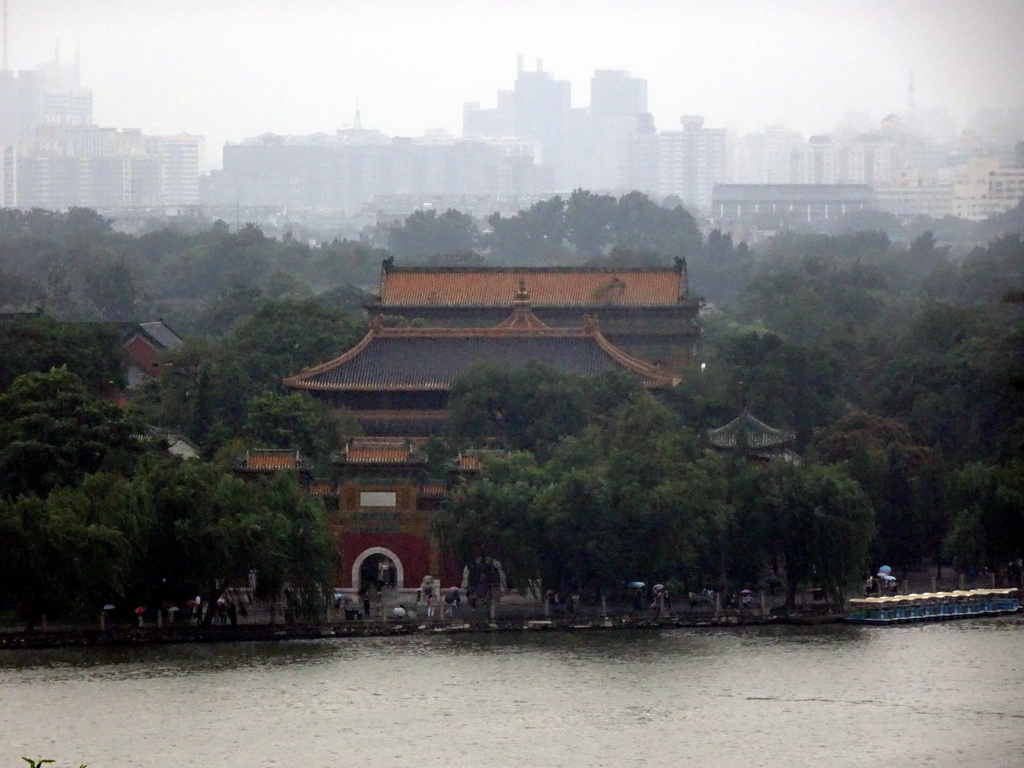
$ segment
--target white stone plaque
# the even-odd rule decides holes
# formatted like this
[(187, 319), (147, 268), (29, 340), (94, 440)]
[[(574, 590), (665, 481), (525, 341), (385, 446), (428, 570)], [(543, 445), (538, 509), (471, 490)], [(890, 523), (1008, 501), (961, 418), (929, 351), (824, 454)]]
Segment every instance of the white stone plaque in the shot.
[(360, 492), (360, 506), (365, 507), (397, 507), (396, 492)]

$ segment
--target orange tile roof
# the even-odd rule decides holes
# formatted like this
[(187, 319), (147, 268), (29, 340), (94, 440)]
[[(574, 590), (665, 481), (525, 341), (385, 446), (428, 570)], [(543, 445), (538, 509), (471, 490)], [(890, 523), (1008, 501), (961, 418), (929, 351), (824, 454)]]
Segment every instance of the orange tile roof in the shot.
[(429, 482), (420, 484), (418, 491), (420, 495), (429, 496), (444, 496), (446, 493), (446, 487), (443, 483), (435, 482)]
[(467, 470), (478, 470), (481, 468), (482, 464), (481, 458), (477, 455), (470, 455), (460, 454), (458, 458), (458, 465), (460, 469)]
[(249, 470), (266, 471), (291, 470), (299, 468), (300, 457), (296, 451), (288, 450), (264, 449), (253, 449), (247, 452), (243, 464), (244, 468)]
[(442, 268), (392, 268), (383, 274), (380, 295), (380, 307), (488, 307), (512, 305), (523, 282), (534, 307), (568, 306), (585, 307), (630, 306), (675, 306), (688, 292), (682, 269), (651, 269), (589, 270), (566, 268), (502, 268), (494, 269)]
[(389, 464), (404, 463), (415, 460), (412, 454), (412, 445), (406, 440), (385, 440), (360, 438), (351, 440), (345, 451), (345, 460), (349, 463), (372, 464)]
[(455, 464), (456, 469), (464, 471), (478, 471), (482, 469), (483, 463), (485, 457), (495, 458), (499, 457), (508, 458), (509, 452), (503, 449), (485, 448), (483, 449), (468, 449), (458, 454)]
[(309, 485), (308, 490), (309, 495), (316, 497), (322, 497), (333, 496), (337, 494), (337, 491), (332, 482), (317, 482)]

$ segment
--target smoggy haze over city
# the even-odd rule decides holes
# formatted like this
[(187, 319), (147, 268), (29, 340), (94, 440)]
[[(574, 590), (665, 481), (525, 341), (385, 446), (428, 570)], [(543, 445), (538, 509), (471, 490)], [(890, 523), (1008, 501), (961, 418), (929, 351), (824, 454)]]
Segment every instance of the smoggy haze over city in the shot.
[(945, 107), (961, 128), (980, 108), (1020, 104), (1024, 90), (1024, 47), (1016, 43), (1024, 27), (1024, 3), (1018, 0), (836, 1), (653, 0), (637, 2), (617, 0), (554, 3), (529, 0), (347, 1), (185, 0), (9, 0), (8, 66), (24, 70), (53, 59), (58, 46), (65, 63), (80, 52), (82, 84), (94, 91), (96, 123), (158, 134), (191, 133), (205, 136), (211, 164), (219, 165), (222, 144), (262, 133), (305, 134), (352, 126), (358, 102), (363, 124), (388, 134), (416, 136), (436, 127), (460, 135), (465, 101), (493, 108), (497, 90), (512, 88), (519, 54), (531, 70), (541, 58), (544, 70), (572, 83), (574, 106), (586, 106), (594, 69), (622, 69), (649, 82), (649, 106), (659, 129), (671, 129), (683, 114), (702, 114), (709, 124), (748, 133), (776, 123), (806, 134), (831, 131), (847, 111), (867, 112), (873, 121), (906, 109), (911, 72), (918, 107)]

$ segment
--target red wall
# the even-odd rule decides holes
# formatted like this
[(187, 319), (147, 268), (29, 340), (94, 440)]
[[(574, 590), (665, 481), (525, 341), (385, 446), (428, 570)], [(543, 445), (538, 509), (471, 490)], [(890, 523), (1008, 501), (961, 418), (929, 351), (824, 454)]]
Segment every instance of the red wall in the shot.
[(401, 562), (404, 577), (403, 584), (405, 588), (418, 588), (425, 575), (439, 576), (439, 574), (430, 574), (430, 544), (425, 538), (407, 533), (365, 533), (349, 532), (341, 535), (344, 581), (340, 586), (348, 588), (353, 588), (351, 569), (355, 561), (365, 550), (375, 547), (382, 547), (394, 552)]
[(145, 373), (155, 378), (159, 378), (163, 372), (159, 360), (159, 354), (154, 348), (141, 338), (136, 336), (125, 345), (128, 359)]

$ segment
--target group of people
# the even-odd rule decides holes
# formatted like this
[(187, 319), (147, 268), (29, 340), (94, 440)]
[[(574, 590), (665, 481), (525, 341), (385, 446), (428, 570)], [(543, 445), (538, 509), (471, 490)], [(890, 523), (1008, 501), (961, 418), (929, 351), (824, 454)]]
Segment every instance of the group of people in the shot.
[[(237, 626), (239, 614), (245, 617), (247, 613), (244, 603), (237, 603), (232, 599), (221, 598), (214, 603), (205, 607), (200, 595), (185, 601), (183, 610), (172, 603), (165, 603), (158, 609), (161, 614), (159, 618), (169, 623), (183, 622), (201, 624), (205, 616), (212, 614), (214, 624)], [(139, 627), (144, 626), (146, 622), (146, 616), (151, 612), (146, 605), (139, 605), (134, 611)], [(113, 609), (112, 604), (104, 607), (104, 613), (109, 609)]]
[(545, 594), (545, 601), (549, 614), (557, 614), (563, 612), (568, 615), (574, 615), (578, 607), (580, 598), (577, 593), (572, 593), (566, 597), (552, 589), (548, 589)]
[[(416, 604), (425, 604), (427, 618), (434, 618), (437, 614), (438, 600), (437, 591), (431, 587), (421, 587), (417, 592)], [(458, 614), (462, 599), (460, 591), (457, 587), (451, 587), (444, 595), (442, 617), (454, 617)]]
[[(213, 622), (217, 624), (234, 626), (238, 624), (238, 619), (240, 612), (243, 616), (247, 614), (244, 604), (240, 606), (232, 599), (219, 598), (215, 603), (206, 606), (205, 613), (213, 613)], [(197, 596), (193, 599), (185, 601), (184, 621), (194, 621), (198, 624), (203, 623), (204, 611), (201, 596)], [(181, 612), (175, 608), (171, 615), (176, 618)]]

